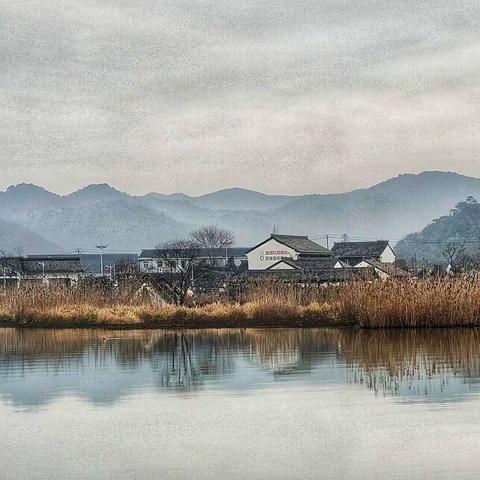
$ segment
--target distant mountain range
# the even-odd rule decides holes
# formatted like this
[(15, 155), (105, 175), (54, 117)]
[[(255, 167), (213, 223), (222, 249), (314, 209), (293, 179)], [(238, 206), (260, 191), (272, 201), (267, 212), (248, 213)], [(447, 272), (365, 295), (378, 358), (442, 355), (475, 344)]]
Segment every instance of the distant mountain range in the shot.
[(0, 192), (0, 250), (9, 251), (21, 246), (26, 253), (68, 252), (80, 248), (91, 251), (98, 242), (108, 244), (111, 251), (139, 251), (175, 237), (182, 237), (200, 225), (214, 223), (235, 233), (237, 245), (251, 246), (271, 233), (274, 224), (278, 225), (280, 233), (305, 234), (315, 237), (330, 233), (337, 240), (344, 232), (354, 239), (363, 237), (390, 239), (392, 243), (408, 234), (419, 230), (436, 218), (446, 213), (457, 203), (470, 195), (480, 198), (480, 179), (449, 172), (425, 172), (417, 175), (405, 174), (368, 188), (340, 194), (291, 196), (283, 195), (270, 195), (239, 188), (227, 189), (196, 197), (180, 193), (170, 195), (151, 193), (141, 196), (133, 196), (117, 190), (106, 184), (90, 185), (69, 195), (61, 196), (34, 185), (23, 184), (10, 187), (4, 192)]

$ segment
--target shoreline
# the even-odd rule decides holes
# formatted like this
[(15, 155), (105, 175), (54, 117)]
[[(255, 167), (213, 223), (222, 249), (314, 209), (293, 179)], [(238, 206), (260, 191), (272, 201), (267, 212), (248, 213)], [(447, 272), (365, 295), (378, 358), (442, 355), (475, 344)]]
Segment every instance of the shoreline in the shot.
[[(257, 318), (215, 317), (196, 315), (182, 317), (178, 315), (174, 318), (162, 316), (145, 319), (137, 319), (130, 321), (125, 319), (107, 320), (67, 316), (63, 317), (57, 316), (47, 319), (36, 316), (32, 318), (8, 318), (0, 315), (0, 328), (37, 329), (74, 329), (137, 330), (178, 330), (197, 329), (201, 330), (214, 329), (311, 329), (318, 328), (341, 329), (349, 329), (369, 331), (374, 330), (403, 330), (426, 329), (480, 329), (480, 323), (474, 321), (463, 323), (439, 324), (429, 324), (421, 322), (407, 325), (403, 324), (371, 325), (363, 325), (358, 321), (349, 321), (331, 318), (307, 318), (303, 317), (273, 318), (263, 319)], [(183, 310), (186, 307), (177, 307)]]
[(304, 328), (344, 326), (351, 326), (355, 324), (342, 315), (335, 303), (318, 303), (314, 302), (304, 305), (287, 302), (248, 302), (243, 304), (215, 302), (201, 306), (186, 306), (142, 304), (138, 305), (120, 304), (109, 306), (98, 306), (87, 303), (60, 304), (53, 307), (31, 307), (27, 309), (0, 311), (0, 325), (18, 327), (67, 328), (150, 329), (219, 328), (280, 328), (297, 327)]
[(0, 322), (0, 328), (5, 329), (37, 330), (99, 330), (122, 331), (171, 331), (194, 330), (214, 330), (255, 329), (264, 330), (305, 329), (305, 330), (314, 329), (352, 330), (373, 331), (388, 331), (435, 330), (457, 330), (461, 329), (472, 330), (476, 330), (480, 328), (478, 324), (451, 326), (409, 326), (387, 327), (364, 327), (357, 325), (331, 325), (327, 324), (305, 325), (272, 325), (252, 324), (222, 325), (192, 324), (184, 325), (174, 324), (161, 326), (145, 324), (141, 325), (137, 324), (77, 324), (75, 325), (63, 323), (58, 324), (42, 323), (19, 324)]

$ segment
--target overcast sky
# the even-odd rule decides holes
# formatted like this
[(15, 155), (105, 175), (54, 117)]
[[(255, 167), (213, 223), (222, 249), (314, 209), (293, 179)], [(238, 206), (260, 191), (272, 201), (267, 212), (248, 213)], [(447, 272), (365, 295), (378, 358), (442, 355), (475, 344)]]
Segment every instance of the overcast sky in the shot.
[(13, 183), (32, 182), (63, 194), (89, 183), (107, 182), (130, 193), (183, 191), (195, 195), (234, 185), (273, 193), (317, 193), (343, 191), (369, 185), (400, 173), (439, 169), (480, 176), (480, 2), (476, 0), (165, 0), (0, 0), (0, 190)]

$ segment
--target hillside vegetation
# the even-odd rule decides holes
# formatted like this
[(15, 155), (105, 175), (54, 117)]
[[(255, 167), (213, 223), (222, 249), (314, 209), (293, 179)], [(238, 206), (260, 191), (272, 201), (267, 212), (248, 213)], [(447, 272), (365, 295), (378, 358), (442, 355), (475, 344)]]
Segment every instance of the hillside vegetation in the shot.
[(480, 205), (476, 199), (468, 196), (465, 201), (460, 202), (446, 215), (435, 220), (419, 232), (408, 235), (396, 245), (397, 254), (408, 259), (415, 256), (419, 260), (424, 258), (428, 260), (447, 263), (461, 256), (478, 257), (480, 253)]

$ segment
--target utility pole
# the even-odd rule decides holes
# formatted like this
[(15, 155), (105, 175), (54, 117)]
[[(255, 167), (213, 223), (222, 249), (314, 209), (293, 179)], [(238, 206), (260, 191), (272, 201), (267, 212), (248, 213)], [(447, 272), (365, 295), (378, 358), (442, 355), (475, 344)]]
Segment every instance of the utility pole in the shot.
[(330, 235), (326, 234), (326, 248), (329, 249), (329, 236)]
[(101, 272), (101, 276), (104, 276), (104, 272), (103, 257), (103, 250), (107, 248), (109, 246), (107, 245), (96, 245), (96, 248), (100, 250), (100, 258)]

